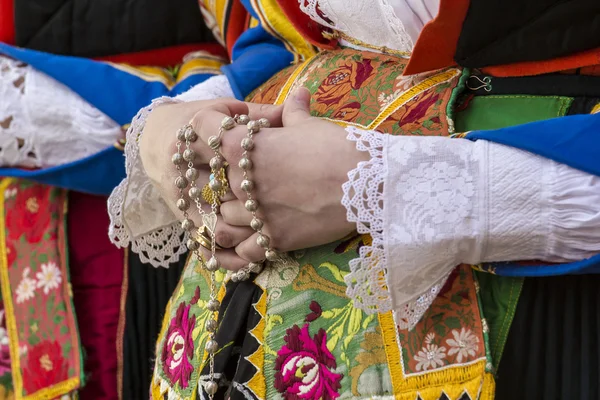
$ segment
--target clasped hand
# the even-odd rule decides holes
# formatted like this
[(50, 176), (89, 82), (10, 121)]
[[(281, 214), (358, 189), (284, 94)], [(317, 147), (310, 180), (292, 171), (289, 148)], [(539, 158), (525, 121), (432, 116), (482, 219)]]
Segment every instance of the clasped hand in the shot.
[[(175, 131), (190, 121), (200, 139), (191, 145), (197, 154), (194, 164), (200, 171), (197, 186), (201, 187), (207, 183), (211, 172), (208, 162), (216, 154), (207, 144), (208, 138), (217, 134), (222, 120), (227, 116), (246, 113), (252, 119), (267, 118), (271, 123), (271, 128), (264, 128), (254, 136), (254, 147), (251, 151), (252, 168), (250, 176), (255, 185), (251, 195), (259, 202), (257, 217), (264, 221), (263, 232), (271, 238), (271, 247), (284, 252), (326, 244), (345, 237), (357, 228), (346, 220), (346, 208), (341, 204), (343, 183), (347, 180), (347, 173), (369, 157), (367, 153), (359, 152), (353, 143), (347, 140), (345, 130), (334, 123), (310, 116), (309, 107), (310, 93), (305, 89), (301, 89), (288, 98), (283, 106), (260, 105), (228, 99), (159, 106), (149, 115), (140, 144), (140, 154), (145, 171), (176, 215), (183, 217), (175, 205), (180, 195), (173, 182), (178, 174), (170, 159), (176, 148)], [(244, 151), (239, 144), (246, 135), (246, 126), (237, 126), (224, 132), (220, 152), (228, 163), (227, 173), (230, 189), (222, 199), (216, 232), (216, 242), (222, 249), (216, 254), (224, 268), (235, 271), (252, 262), (264, 260), (264, 250), (256, 244), (257, 234), (250, 226), (252, 214), (243, 207), (247, 196), (240, 186), (244, 176), (238, 165)], [(202, 222), (199, 211), (190, 209), (190, 217), (199, 227)]]

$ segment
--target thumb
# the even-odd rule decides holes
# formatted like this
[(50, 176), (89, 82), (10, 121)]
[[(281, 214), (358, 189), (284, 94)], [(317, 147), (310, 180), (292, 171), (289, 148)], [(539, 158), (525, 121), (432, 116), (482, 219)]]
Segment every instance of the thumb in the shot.
[(305, 120), (311, 117), (309, 109), (310, 99), (310, 93), (307, 88), (302, 87), (294, 91), (291, 96), (288, 97), (284, 103), (283, 113), (282, 117), (284, 126), (296, 124)]

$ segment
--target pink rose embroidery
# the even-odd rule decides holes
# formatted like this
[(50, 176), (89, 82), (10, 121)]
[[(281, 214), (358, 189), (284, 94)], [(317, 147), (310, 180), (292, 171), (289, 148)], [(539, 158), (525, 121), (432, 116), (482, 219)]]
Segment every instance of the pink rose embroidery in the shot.
[(162, 352), (162, 356), (163, 370), (173, 384), (179, 383), (182, 389), (187, 388), (192, 373), (194, 369), (190, 362), (194, 354), (194, 345), (192, 337), (192, 333), (195, 323), (196, 315), (189, 316), (190, 305), (187, 306), (182, 302), (177, 309), (176, 316), (172, 319), (166, 336), (166, 340)]
[(309, 331), (309, 325), (305, 324), (301, 330), (297, 325), (287, 330), (284, 340), (286, 344), (279, 350), (275, 366), (276, 371), (275, 378), (275, 388), (281, 393), (285, 399), (293, 400), (304, 399), (319, 399), (324, 400), (335, 399), (339, 397), (338, 391), (341, 387), (341, 380), (343, 375), (332, 372), (337, 367), (336, 360), (326, 346), (327, 336), (325, 331), (321, 329), (311, 338)]

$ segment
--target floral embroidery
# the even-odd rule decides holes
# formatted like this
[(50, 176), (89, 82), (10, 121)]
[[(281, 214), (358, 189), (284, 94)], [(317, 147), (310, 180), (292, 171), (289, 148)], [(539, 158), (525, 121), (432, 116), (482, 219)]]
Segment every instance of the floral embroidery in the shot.
[(47, 212), (49, 205), (42, 186), (35, 185), (18, 191), (14, 201), (14, 206), (8, 210), (6, 217), (6, 222), (10, 239), (17, 240), (24, 235), (28, 243), (37, 243), (41, 241), (47, 229), (51, 219), (51, 213)]
[(60, 270), (56, 264), (52, 262), (41, 265), (41, 271), (37, 272), (36, 276), (38, 281), (36, 286), (39, 288), (43, 288), (43, 292), (47, 295), (50, 290), (57, 289), (62, 281)]
[(26, 267), (23, 271), (22, 276), (22, 280), (18, 285), (16, 291), (16, 303), (19, 304), (24, 302), (33, 298), (35, 294), (36, 283), (35, 279), (29, 278), (30, 268)]
[(451, 348), (448, 352), (449, 356), (457, 354), (456, 359), (460, 364), (464, 359), (475, 356), (478, 349), (479, 338), (473, 334), (471, 330), (465, 329), (463, 326), (460, 331), (456, 330), (452, 330), (453, 339), (447, 339), (446, 344)]
[(426, 344), (413, 358), (418, 362), (416, 366), (416, 371), (426, 370), (432, 368), (440, 367), (444, 365), (444, 360), (446, 357), (446, 348), (442, 346), (438, 346), (434, 344)]
[(305, 322), (311, 322), (319, 318), (322, 314), (322, 309), (320, 305), (317, 301), (312, 301), (309, 306), (309, 307), (311, 311), (312, 312), (305, 317)]
[(194, 355), (194, 342), (192, 336), (192, 332), (194, 328), (196, 317), (195, 315), (189, 316), (191, 306), (181, 302), (177, 310), (176, 316), (172, 319), (166, 336), (166, 340), (163, 348), (162, 355), (163, 370), (173, 384), (179, 383), (182, 388), (187, 388), (194, 368), (190, 362)]
[[(468, 215), (469, 207), (469, 199), (474, 191), (474, 184), (472, 180), (463, 170), (449, 164), (446, 162), (440, 161), (429, 165), (422, 165), (418, 168), (411, 169), (408, 174), (402, 175), (401, 179), (410, 187), (414, 189), (409, 192), (399, 193), (407, 201), (413, 201), (418, 197), (423, 204), (428, 204), (432, 218), (433, 223), (456, 222)], [(452, 211), (458, 205), (463, 212), (448, 212), (447, 207), (452, 204)], [(448, 179), (435, 179), (436, 176), (440, 176), (439, 171), (444, 171)]]
[(30, 394), (44, 388), (49, 387), (68, 378), (68, 365), (62, 354), (62, 346), (56, 341), (45, 340), (30, 349), (27, 354), (26, 365), (23, 371), (23, 384), (26, 391)]
[(301, 329), (296, 325), (286, 331), (285, 344), (279, 351), (275, 363), (275, 388), (287, 399), (320, 399), (324, 400), (335, 399), (340, 396), (338, 391), (341, 387), (340, 381), (344, 375), (333, 373), (338, 364), (326, 345), (328, 334), (321, 328), (312, 339), (309, 333), (309, 325), (305, 324)]
[(348, 95), (351, 90), (356, 90), (362, 87), (372, 74), (373, 68), (371, 59), (363, 58), (362, 60), (349, 62), (333, 71), (324, 79), (317, 91), (316, 102), (328, 105), (336, 104), (344, 97)]
[(17, 254), (16, 250), (14, 246), (11, 242), (7, 242), (9, 243), (6, 243), (6, 248), (7, 264), (8, 268), (12, 268), (11, 267), (16, 260), (17, 258)]

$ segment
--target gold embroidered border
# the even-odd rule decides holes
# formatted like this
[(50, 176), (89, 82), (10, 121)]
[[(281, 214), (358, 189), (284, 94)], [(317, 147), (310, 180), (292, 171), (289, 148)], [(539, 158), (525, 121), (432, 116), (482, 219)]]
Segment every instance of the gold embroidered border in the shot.
[(12, 300), (12, 293), (9, 279), (6, 242), (5, 209), (5, 202), (4, 193), (6, 189), (13, 181), (11, 178), (4, 178), (0, 183), (0, 284), (4, 304), (7, 330), (9, 334), (9, 348), (11, 359), (11, 366), (15, 400), (49, 400), (70, 392), (80, 387), (81, 380), (78, 376), (74, 377), (48, 388), (40, 390), (30, 395), (23, 397), (23, 385), (20, 362), (18, 333), (16, 321), (14, 317), (14, 308)]
[(438, 400), (443, 394), (447, 396), (449, 400), (459, 400), (465, 392), (472, 399), (492, 400), (496, 389), (493, 374), (486, 372), (486, 358), (482, 359), (467, 365), (462, 365), (436, 370), (418, 375), (406, 377), (403, 371), (400, 341), (397, 335), (397, 327), (392, 312), (378, 314), (395, 399), (400, 400), (414, 400), (418, 396), (423, 400)]

